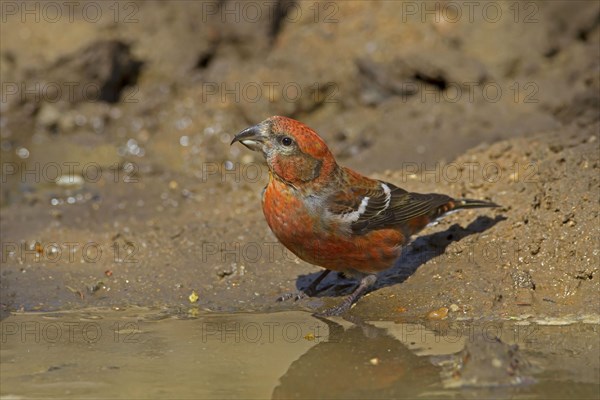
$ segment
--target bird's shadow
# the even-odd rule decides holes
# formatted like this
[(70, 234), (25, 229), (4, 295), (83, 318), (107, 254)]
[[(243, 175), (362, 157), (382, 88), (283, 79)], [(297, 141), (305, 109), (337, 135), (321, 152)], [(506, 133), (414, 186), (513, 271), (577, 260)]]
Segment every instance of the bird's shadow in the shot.
[[(456, 242), (470, 235), (484, 232), (507, 218), (503, 216), (492, 218), (485, 216), (479, 216), (465, 228), (458, 224), (454, 224), (444, 231), (418, 237), (405, 246), (400, 256), (395, 262), (393, 267), (383, 272), (379, 273), (377, 282), (372, 289), (373, 290), (403, 282), (414, 273), (422, 265), (435, 258), (446, 254), (446, 249), (451, 243)], [(318, 285), (318, 292), (311, 295), (318, 297), (339, 296), (349, 294), (357, 284), (356, 280), (346, 277), (340, 273), (331, 273)], [(296, 287), (300, 292), (307, 288), (313, 280), (319, 276), (321, 271), (299, 276), (296, 282)]]

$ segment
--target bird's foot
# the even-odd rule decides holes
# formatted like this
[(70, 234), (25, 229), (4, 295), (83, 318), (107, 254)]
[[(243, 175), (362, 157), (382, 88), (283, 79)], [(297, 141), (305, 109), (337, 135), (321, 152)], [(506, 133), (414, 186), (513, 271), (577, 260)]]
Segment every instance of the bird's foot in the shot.
[(376, 282), (377, 276), (373, 274), (365, 276), (361, 279), (360, 283), (353, 293), (345, 298), (340, 304), (334, 307), (325, 310), (315, 314), (323, 317), (334, 316), (338, 316), (344, 313), (349, 310), (357, 299), (362, 295), (367, 292), (370, 287)]
[(324, 317), (339, 316), (343, 314), (347, 311), (352, 307), (353, 301), (349, 296), (341, 303), (336, 306), (329, 308), (314, 314), (317, 316)]
[(293, 299), (296, 301), (303, 299), (307, 297), (312, 297), (317, 294), (318, 291), (317, 288), (319, 284), (331, 271), (329, 270), (325, 270), (305, 289), (302, 291), (298, 291), (294, 292), (286, 293), (280, 296), (277, 300), (280, 301), (285, 301)]
[(277, 301), (282, 302), (290, 300), (298, 301), (303, 299), (307, 297), (309, 297), (309, 295), (304, 292), (300, 291), (295, 291), (297, 292), (289, 292), (285, 293), (279, 297), (278, 296)]

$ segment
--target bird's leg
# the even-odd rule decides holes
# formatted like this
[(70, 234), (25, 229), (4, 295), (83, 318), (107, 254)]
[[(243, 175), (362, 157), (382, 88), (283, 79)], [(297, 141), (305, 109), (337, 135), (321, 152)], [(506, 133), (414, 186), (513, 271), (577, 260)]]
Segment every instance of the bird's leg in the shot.
[(318, 313), (318, 315), (323, 316), (336, 316), (340, 315), (349, 310), (353, 303), (363, 294), (375, 283), (377, 279), (377, 275), (373, 274), (370, 274), (363, 277), (354, 292), (344, 299), (343, 302), (336, 306), (325, 310), (322, 312)]
[(317, 288), (320, 283), (331, 271), (326, 269), (316, 278), (313, 281), (307, 288), (301, 291), (286, 293), (279, 297), (277, 301), (285, 301), (294, 298), (295, 300), (299, 300), (305, 297), (311, 297), (317, 293)]
[(317, 293), (317, 288), (321, 281), (323, 281), (327, 275), (331, 272), (331, 270), (325, 269), (318, 277), (314, 279), (312, 283), (303, 291), (306, 295), (311, 296), (312, 296)]

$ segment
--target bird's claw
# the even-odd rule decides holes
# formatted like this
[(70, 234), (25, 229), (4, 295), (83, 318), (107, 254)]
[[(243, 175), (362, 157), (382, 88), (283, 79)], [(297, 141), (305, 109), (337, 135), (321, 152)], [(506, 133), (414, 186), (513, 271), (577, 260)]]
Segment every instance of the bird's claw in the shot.
[(324, 310), (315, 314), (316, 316), (325, 317), (339, 316), (343, 314), (348, 311), (351, 307), (353, 302), (349, 301), (346, 300), (344, 301), (338, 305)]
[[(297, 290), (299, 291), (285, 293), (276, 300), (281, 302), (290, 300), (294, 298), (294, 301), (298, 301), (310, 297), (314, 297), (317, 293), (316, 286), (313, 282), (313, 284), (306, 288), (302, 290)], [(321, 278), (314, 282), (316, 283), (320, 282)]]
[(296, 292), (291, 292), (285, 293), (279, 297), (278, 296), (277, 301), (282, 302), (290, 300), (299, 301), (309, 296), (305, 293), (300, 291)]

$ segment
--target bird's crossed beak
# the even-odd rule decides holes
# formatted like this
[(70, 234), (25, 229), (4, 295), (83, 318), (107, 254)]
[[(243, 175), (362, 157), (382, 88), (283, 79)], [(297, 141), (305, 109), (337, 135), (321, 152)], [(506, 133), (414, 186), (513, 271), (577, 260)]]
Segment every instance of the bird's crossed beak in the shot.
[(264, 127), (259, 124), (245, 129), (237, 134), (232, 141), (231, 145), (237, 142), (242, 143), (246, 147), (254, 151), (262, 151), (264, 142), (267, 138)]

